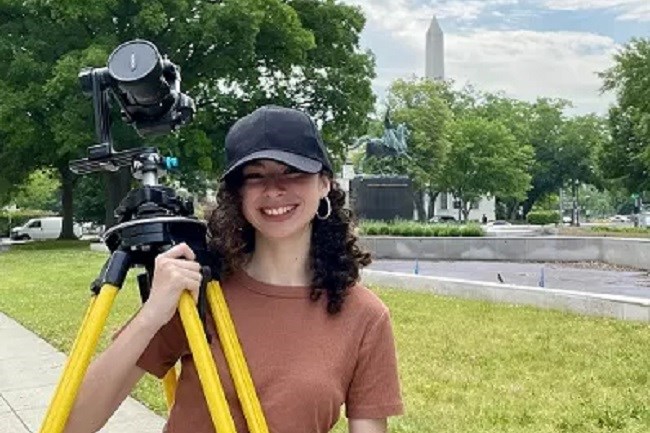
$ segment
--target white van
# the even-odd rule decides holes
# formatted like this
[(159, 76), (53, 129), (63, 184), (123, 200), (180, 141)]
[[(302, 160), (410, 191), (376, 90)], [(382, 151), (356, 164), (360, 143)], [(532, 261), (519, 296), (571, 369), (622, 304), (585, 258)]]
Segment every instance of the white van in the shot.
[[(10, 237), (14, 240), (34, 240), (57, 239), (61, 234), (63, 217), (43, 217), (41, 218), (34, 218), (29, 220), (22, 226), (14, 228), (11, 231)], [(79, 238), (82, 236), (82, 229), (80, 225), (75, 223), (73, 227), (74, 234)]]

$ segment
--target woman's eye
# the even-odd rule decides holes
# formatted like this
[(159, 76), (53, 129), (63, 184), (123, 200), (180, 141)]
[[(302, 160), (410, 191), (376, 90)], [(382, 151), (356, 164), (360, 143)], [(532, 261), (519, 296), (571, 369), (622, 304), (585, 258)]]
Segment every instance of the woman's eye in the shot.
[(261, 179), (263, 176), (259, 173), (247, 173), (249, 174), (244, 174), (243, 179), (246, 180)]
[(294, 168), (287, 168), (284, 173), (285, 178), (286, 177), (293, 178), (299, 177), (305, 174), (305, 173)]

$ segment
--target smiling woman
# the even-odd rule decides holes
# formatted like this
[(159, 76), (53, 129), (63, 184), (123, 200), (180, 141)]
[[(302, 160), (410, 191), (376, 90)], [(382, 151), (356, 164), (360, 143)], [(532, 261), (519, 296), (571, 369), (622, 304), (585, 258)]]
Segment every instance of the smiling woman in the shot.
[[(298, 110), (266, 105), (235, 123), (226, 137), (227, 168), (219, 187), (217, 207), (209, 218), (209, 247), (222, 261), (221, 286), (270, 432), (295, 433), (328, 433), (336, 424), (344, 405), (350, 433), (385, 433), (386, 418), (403, 412), (394, 338), (389, 310), (379, 297), (360, 283), (360, 269), (371, 262), (369, 254), (359, 248), (351, 211), (345, 208), (345, 194), (333, 179), (332, 167), (317, 127), (308, 115)], [(181, 292), (187, 288), (196, 293), (200, 279), (193, 252), (183, 243), (158, 256), (150, 296), (138, 314), (121, 330), (114, 342), (91, 366), (65, 433), (97, 431), (146, 371), (161, 378), (180, 360), (182, 369), (165, 433), (213, 433), (213, 429), (195, 364), (178, 314), (173, 314)], [(249, 432), (219, 339), (212, 339), (210, 346), (237, 432)], [(207, 317), (207, 332), (218, 336), (213, 318)]]

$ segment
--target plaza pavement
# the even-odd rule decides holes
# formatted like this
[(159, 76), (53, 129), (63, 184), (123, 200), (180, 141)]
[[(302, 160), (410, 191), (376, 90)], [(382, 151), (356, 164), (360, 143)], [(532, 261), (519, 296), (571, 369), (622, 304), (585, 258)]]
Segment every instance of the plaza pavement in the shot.
[[(39, 433), (40, 426), (61, 374), (66, 357), (42, 339), (4, 314), (0, 312), (0, 433)], [(162, 431), (164, 419), (154, 413), (132, 398), (128, 398), (120, 407), (106, 425), (98, 432), (105, 433), (158, 433)]]

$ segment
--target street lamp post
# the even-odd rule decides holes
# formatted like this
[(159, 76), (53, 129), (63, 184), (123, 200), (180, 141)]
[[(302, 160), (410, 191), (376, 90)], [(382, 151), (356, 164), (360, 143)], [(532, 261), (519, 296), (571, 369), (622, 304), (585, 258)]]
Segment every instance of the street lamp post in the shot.
[(578, 192), (579, 180), (574, 178), (573, 185), (573, 212), (572, 225), (578, 227), (580, 226), (579, 215), (579, 190)]

